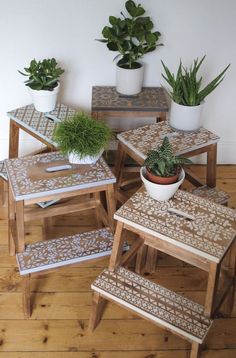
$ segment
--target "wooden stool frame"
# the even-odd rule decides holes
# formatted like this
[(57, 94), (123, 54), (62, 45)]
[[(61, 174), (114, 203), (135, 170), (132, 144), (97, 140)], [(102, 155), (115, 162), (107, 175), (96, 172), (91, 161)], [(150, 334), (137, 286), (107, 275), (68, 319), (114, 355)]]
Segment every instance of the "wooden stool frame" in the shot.
[[(34, 199), (15, 201), (13, 196), (11, 187), (9, 186), (9, 252), (11, 256), (18, 252), (23, 252), (25, 248), (25, 234), (24, 223), (36, 219), (42, 219), (59, 215), (72, 213), (94, 208), (96, 211), (96, 217), (98, 224), (102, 223), (106, 226), (114, 227), (113, 215), (115, 211), (114, 188), (114, 184), (107, 184), (91, 188), (76, 190), (74, 191), (47, 196), (40, 198), (41, 201), (47, 201), (47, 200), (71, 198), (71, 202), (61, 203), (44, 209), (38, 208), (26, 208), (27, 205), (38, 203), (39, 199)], [(91, 194), (92, 198), (85, 199), (82, 203), (74, 202), (73, 198), (86, 194)], [(100, 197), (100, 192), (105, 192), (106, 196), (107, 212), (101, 202)]]

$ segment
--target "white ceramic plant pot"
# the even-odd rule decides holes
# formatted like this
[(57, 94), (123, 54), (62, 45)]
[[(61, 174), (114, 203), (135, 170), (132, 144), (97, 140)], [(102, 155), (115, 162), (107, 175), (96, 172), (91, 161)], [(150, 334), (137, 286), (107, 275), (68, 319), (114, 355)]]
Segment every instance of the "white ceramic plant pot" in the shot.
[(197, 106), (188, 106), (180, 105), (173, 101), (172, 100), (171, 105), (169, 121), (170, 126), (175, 129), (189, 132), (199, 130), (202, 124), (202, 119), (201, 115), (202, 109), (204, 102), (201, 104)]
[(140, 175), (146, 189), (149, 195), (154, 199), (160, 201), (166, 201), (173, 197), (175, 193), (183, 182), (185, 177), (185, 173), (183, 169), (181, 169), (181, 171), (179, 175), (179, 180), (175, 183), (166, 185), (153, 183), (146, 179), (145, 175), (146, 171), (146, 167), (141, 167), (140, 171)]
[(56, 106), (57, 98), (60, 86), (59, 82), (58, 84), (52, 91), (42, 90), (34, 90), (30, 88), (29, 89), (31, 95), (33, 100), (33, 104), (34, 104), (36, 110), (40, 112), (49, 112), (53, 110)]
[(127, 95), (135, 95), (141, 92), (142, 88), (144, 72), (144, 67), (141, 63), (141, 67), (136, 69), (128, 69), (122, 68), (117, 65), (116, 66), (116, 89), (120, 94)]
[(95, 164), (101, 156), (104, 150), (103, 148), (97, 155), (93, 156), (85, 156), (81, 158), (80, 155), (74, 152), (68, 153), (68, 158), (70, 163), (73, 164)]

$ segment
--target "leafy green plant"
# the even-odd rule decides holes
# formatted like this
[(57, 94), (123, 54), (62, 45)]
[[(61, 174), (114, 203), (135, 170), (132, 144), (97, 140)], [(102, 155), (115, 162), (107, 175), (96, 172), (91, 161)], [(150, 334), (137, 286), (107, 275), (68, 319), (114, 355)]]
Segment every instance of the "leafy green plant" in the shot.
[(176, 76), (170, 72), (166, 65), (162, 62), (166, 75), (162, 74), (163, 78), (165, 79), (172, 89), (173, 90), (169, 93), (174, 102), (181, 105), (190, 106), (197, 106), (223, 81), (224, 77), (223, 77), (228, 68), (230, 64), (213, 80), (202, 89), (201, 88), (202, 81), (202, 77), (196, 78), (200, 67), (206, 56), (205, 56), (199, 61), (198, 59), (194, 60), (193, 65), (189, 69), (184, 67), (181, 61), (178, 68)]
[(63, 68), (57, 67), (57, 62), (54, 57), (50, 59), (44, 59), (41, 61), (32, 60), (29, 67), (25, 67), (24, 69), (26, 73), (19, 71), (18, 72), (25, 76), (30, 77), (25, 81), (25, 85), (29, 87), (34, 90), (45, 90), (52, 91), (57, 85), (60, 77), (64, 72)]
[(182, 157), (174, 155), (173, 151), (172, 146), (169, 141), (168, 137), (164, 137), (162, 144), (154, 150), (150, 150), (147, 154), (147, 158), (145, 160), (144, 164), (151, 173), (157, 176), (166, 177), (170, 177), (176, 175), (181, 165), (193, 163), (189, 159)]
[(131, 69), (141, 67), (137, 60), (147, 53), (154, 51), (157, 47), (163, 45), (157, 43), (161, 35), (159, 31), (152, 32), (153, 24), (149, 16), (141, 16), (145, 14), (145, 10), (140, 4), (136, 5), (134, 1), (128, 0), (125, 4), (126, 9), (130, 17), (126, 17), (121, 11), (122, 18), (111, 16), (109, 18), (109, 22), (111, 26), (105, 26), (102, 31), (103, 39), (99, 39), (100, 42), (106, 43), (109, 50), (113, 51), (117, 51), (120, 53), (114, 59), (120, 58), (117, 64), (121, 67)]
[(111, 136), (111, 129), (103, 122), (94, 120), (92, 117), (85, 113), (81, 112), (74, 115), (57, 124), (56, 128), (53, 135), (55, 142), (57, 142), (60, 149), (65, 154), (73, 152), (80, 155), (80, 159), (88, 155), (93, 156), (99, 153), (101, 149), (106, 147)]

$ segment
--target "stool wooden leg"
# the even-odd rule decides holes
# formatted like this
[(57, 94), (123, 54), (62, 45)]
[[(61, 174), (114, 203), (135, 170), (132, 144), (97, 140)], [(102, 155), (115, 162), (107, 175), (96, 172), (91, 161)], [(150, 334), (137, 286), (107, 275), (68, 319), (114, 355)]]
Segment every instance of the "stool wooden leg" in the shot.
[(116, 207), (114, 191), (114, 185), (107, 185), (106, 196), (107, 206), (108, 218), (110, 225), (111, 228), (114, 229), (114, 219), (113, 219), (115, 211), (116, 211)]
[(15, 203), (16, 211), (16, 223), (17, 241), (17, 248), (16, 246), (17, 252), (23, 252), (25, 248), (25, 241), (24, 222), (24, 201), (22, 200), (23, 201), (18, 201)]
[(43, 219), (43, 236), (45, 240), (49, 239), (50, 238), (50, 234), (52, 230), (53, 222), (53, 217), (47, 217)]
[(89, 333), (93, 332), (93, 331), (97, 326), (99, 323), (101, 319), (102, 315), (106, 302), (107, 301), (103, 298), (102, 298), (100, 294), (96, 292), (93, 293), (92, 307), (89, 321), (88, 330)]
[(14, 256), (16, 251), (14, 238), (13, 237), (13, 232), (16, 237), (15, 226), (16, 226), (15, 219), (15, 202), (13, 198), (12, 192), (10, 187), (9, 186), (8, 195), (8, 244), (9, 254), (10, 256)]
[(123, 246), (124, 240), (124, 234), (122, 237), (122, 233), (124, 225), (124, 224), (120, 222), (118, 222), (116, 228), (113, 245), (112, 251), (109, 264), (109, 270), (114, 271), (116, 267), (120, 264)]
[(190, 358), (198, 358), (200, 353), (200, 345), (198, 343), (194, 342), (192, 342), (190, 356)]
[(226, 297), (223, 302), (223, 303), (220, 308), (220, 312), (225, 316), (227, 317), (231, 315), (233, 309), (235, 293), (235, 285), (236, 267), (236, 240), (233, 246), (230, 251), (229, 255), (228, 264), (227, 262), (228, 269), (227, 271), (228, 277), (232, 279), (232, 283), (231, 286), (228, 291)]
[(119, 187), (121, 183), (122, 179), (122, 173), (124, 165), (125, 158), (126, 154), (122, 146), (119, 141), (117, 151), (117, 154), (115, 168), (115, 175), (117, 179), (117, 186)]
[(31, 314), (31, 310), (30, 295), (30, 275), (26, 275), (24, 276), (23, 277), (23, 309), (25, 318), (30, 318)]
[(220, 269), (221, 265), (213, 262), (211, 262), (210, 265), (210, 270), (208, 276), (208, 280), (206, 296), (205, 303), (205, 314), (210, 317), (211, 317), (214, 309), (214, 305), (215, 297), (217, 289), (219, 279)]
[(149, 247), (148, 246), (147, 253), (145, 267), (145, 271), (149, 273), (154, 273), (156, 270), (157, 255), (158, 251), (155, 248)]
[(146, 259), (147, 253), (147, 245), (145, 245), (143, 244), (141, 248), (139, 250), (137, 254), (135, 269), (135, 272), (140, 274), (142, 273), (145, 266)]
[(3, 183), (3, 206), (5, 207), (7, 204), (7, 199), (8, 187), (8, 183), (9, 182), (5, 181)]
[(10, 120), (9, 138), (9, 158), (14, 158), (18, 157), (19, 136), (19, 128), (17, 124), (12, 120)]
[(100, 192), (95, 192), (94, 194), (93, 192), (94, 199), (96, 202), (95, 214), (96, 218), (96, 224), (97, 228), (99, 228), (103, 227), (103, 222), (101, 218), (101, 214), (100, 211), (99, 206), (103, 204), (101, 204)]
[(0, 205), (3, 206), (4, 204), (4, 180), (3, 182), (2, 178), (0, 178)]
[(211, 143), (210, 148), (207, 152), (207, 169), (206, 182), (209, 187), (215, 187), (216, 185), (216, 169), (217, 151), (217, 144), (212, 144)]

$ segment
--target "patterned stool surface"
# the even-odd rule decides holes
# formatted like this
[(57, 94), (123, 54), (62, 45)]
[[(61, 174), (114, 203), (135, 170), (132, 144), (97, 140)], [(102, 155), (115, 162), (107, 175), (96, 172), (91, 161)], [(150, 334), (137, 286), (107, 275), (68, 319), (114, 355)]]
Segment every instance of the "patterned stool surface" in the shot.
[(8, 179), (6, 168), (4, 161), (0, 161), (0, 177), (2, 177), (6, 182)]
[(144, 87), (140, 93), (134, 96), (126, 96), (118, 93), (115, 87), (109, 86), (94, 86), (92, 89), (92, 111), (130, 111), (161, 112), (168, 112), (168, 106), (165, 95), (164, 90), (160, 87)]
[(141, 158), (145, 159), (148, 151), (154, 149), (162, 143), (164, 137), (167, 136), (169, 139), (174, 151), (176, 155), (180, 155), (206, 146), (218, 142), (220, 138), (213, 133), (202, 127), (201, 127), (199, 131), (193, 132), (183, 132), (177, 131), (173, 129), (165, 122), (161, 122), (149, 125), (148, 125), (135, 129), (127, 131), (117, 135), (117, 138)]
[(216, 188), (211, 188), (206, 185), (204, 185), (193, 190), (192, 193), (196, 195), (212, 201), (218, 204), (222, 204), (221, 205), (225, 204), (229, 201), (230, 197), (229, 194), (223, 191)]
[(113, 300), (123, 306), (143, 315), (157, 323), (199, 343), (202, 343), (212, 323), (213, 322), (204, 315), (204, 307), (167, 289), (148, 280), (130, 271), (120, 267), (114, 272), (105, 269), (92, 284), (92, 289), (100, 293), (105, 297)]
[(115, 213), (115, 219), (139, 230), (142, 232), (150, 234), (176, 246), (181, 247), (202, 257), (218, 263), (228, 248), (233, 243), (236, 233), (236, 211), (232, 209), (219, 205), (187, 192), (179, 190), (171, 200), (164, 202), (160, 202), (151, 198), (143, 187), (137, 192)]
[(56, 123), (63, 120), (68, 116), (75, 115), (76, 111), (63, 104), (57, 104), (56, 108), (52, 112), (48, 113), (44, 113), (36, 111), (33, 104), (7, 112), (7, 115), (22, 127), (28, 130), (32, 135), (35, 134), (39, 137), (43, 139), (48, 143), (56, 147), (56, 143), (54, 143), (52, 138), (54, 129), (55, 129)]
[[(13, 194), (16, 201), (38, 198), (50, 195), (58, 194), (67, 192), (82, 189), (90, 188), (113, 183), (117, 180), (102, 157), (95, 164), (89, 165), (71, 165), (66, 157), (58, 152), (53, 152), (44, 154), (19, 158), (9, 159), (5, 161), (9, 179), (13, 190)], [(70, 165), (72, 169), (53, 172), (47, 172), (47, 168), (51, 168), (63, 165)]]
[(28, 245), (23, 253), (18, 253), (16, 256), (19, 268), (20, 274), (23, 275), (44, 270), (50, 269), (75, 263), (108, 255), (110, 255), (113, 242), (113, 234), (109, 228), (102, 229), (84, 233), (51, 240), (42, 241)]

